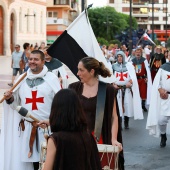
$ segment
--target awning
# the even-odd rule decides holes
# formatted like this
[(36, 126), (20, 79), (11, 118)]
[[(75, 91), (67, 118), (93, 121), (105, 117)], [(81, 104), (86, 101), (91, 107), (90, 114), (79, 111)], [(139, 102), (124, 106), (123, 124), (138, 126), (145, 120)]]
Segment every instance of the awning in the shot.
[(61, 31), (55, 30), (57, 31), (47, 31), (47, 36), (50, 35), (60, 35), (65, 31)]

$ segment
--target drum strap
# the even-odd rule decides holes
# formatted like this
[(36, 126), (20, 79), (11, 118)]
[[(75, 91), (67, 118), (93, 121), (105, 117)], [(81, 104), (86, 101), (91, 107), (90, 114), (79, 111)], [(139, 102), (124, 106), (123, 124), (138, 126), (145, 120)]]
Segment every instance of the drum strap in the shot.
[(96, 113), (95, 124), (94, 135), (97, 141), (99, 141), (101, 134), (102, 127), (103, 123), (104, 113), (105, 104), (106, 94), (106, 86), (107, 84), (103, 82), (101, 82), (99, 81), (98, 89), (97, 100)]

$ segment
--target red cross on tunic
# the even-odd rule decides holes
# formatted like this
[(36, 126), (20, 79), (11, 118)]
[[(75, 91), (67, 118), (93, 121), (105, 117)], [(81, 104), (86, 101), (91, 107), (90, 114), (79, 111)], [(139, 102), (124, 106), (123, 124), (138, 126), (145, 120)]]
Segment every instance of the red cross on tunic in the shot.
[(127, 73), (123, 74), (123, 72), (119, 73), (116, 73), (116, 78), (119, 77), (120, 77), (119, 81), (124, 81), (124, 78), (122, 77), (126, 77), (127, 79), (128, 74)]
[(32, 91), (32, 98), (26, 98), (26, 103), (25, 104), (33, 103), (32, 104), (32, 110), (38, 110), (36, 102), (37, 104), (37, 102), (40, 103), (44, 103), (44, 97), (38, 97), (40, 98), (35, 97), (37, 96), (37, 91)]
[(167, 79), (169, 79), (170, 77), (170, 75), (167, 75)]

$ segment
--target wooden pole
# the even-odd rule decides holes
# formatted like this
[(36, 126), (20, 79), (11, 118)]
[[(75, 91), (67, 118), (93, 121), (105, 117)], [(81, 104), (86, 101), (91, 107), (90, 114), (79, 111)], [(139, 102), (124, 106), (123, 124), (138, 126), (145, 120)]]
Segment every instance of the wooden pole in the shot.
[[(21, 78), (20, 77), (19, 81), (16, 82), (18, 83), (14, 84), (14, 86), (8, 91), (11, 92), (19, 85), (19, 83), (26, 77), (27, 73), (26, 71)], [(1, 103), (5, 100), (6, 96), (5, 96), (0, 100), (0, 104)]]

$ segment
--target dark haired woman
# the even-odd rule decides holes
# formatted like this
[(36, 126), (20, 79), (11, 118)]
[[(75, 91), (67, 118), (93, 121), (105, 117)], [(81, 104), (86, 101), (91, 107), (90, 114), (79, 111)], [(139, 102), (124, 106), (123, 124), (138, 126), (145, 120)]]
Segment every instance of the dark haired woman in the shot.
[[(118, 107), (116, 101), (116, 94), (117, 92), (112, 85), (103, 83), (99, 81), (98, 77), (99, 75), (103, 77), (109, 77), (111, 76), (110, 71), (106, 68), (102, 62), (100, 62), (94, 58), (90, 57), (86, 57), (82, 59), (81, 59), (78, 65), (78, 71), (77, 75), (78, 75), (81, 81), (70, 84), (69, 88), (74, 89), (78, 95), (82, 105), (87, 121), (87, 126), (91, 133), (94, 133), (95, 137), (99, 143), (107, 144), (111, 144), (114, 146), (119, 146), (120, 150), (122, 150), (122, 140), (120, 124), (120, 117), (118, 111)], [(123, 170), (124, 169), (124, 165), (123, 150), (119, 155), (119, 170)], [(104, 111), (103, 118), (99, 121), (95, 118), (98, 117), (98, 107), (102, 107), (101, 106), (103, 102), (103, 113)], [(101, 86), (106, 86), (106, 89), (101, 90)], [(95, 135), (95, 133), (98, 134), (96, 133), (101, 134), (99, 138)], [(103, 94), (102, 93), (101, 95), (102, 91), (106, 91)], [(95, 129), (100, 129), (101, 127), (101, 131)], [(101, 100), (104, 99), (104, 101)], [(101, 97), (98, 96), (103, 96)], [(103, 101), (101, 102), (98, 101)], [(100, 120), (100, 115), (99, 118)]]
[(50, 122), (51, 130), (53, 133), (48, 140), (47, 151), (47, 155), (44, 168), (43, 170), (101, 170), (101, 167), (98, 153), (97, 146), (93, 137), (90, 133), (87, 132), (87, 125), (85, 117), (78, 97), (74, 91), (70, 89), (63, 89), (58, 92), (55, 96), (52, 103), (50, 118)]

